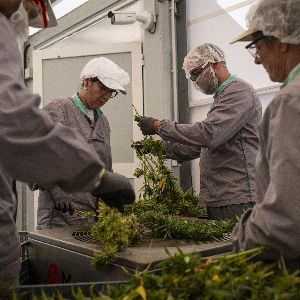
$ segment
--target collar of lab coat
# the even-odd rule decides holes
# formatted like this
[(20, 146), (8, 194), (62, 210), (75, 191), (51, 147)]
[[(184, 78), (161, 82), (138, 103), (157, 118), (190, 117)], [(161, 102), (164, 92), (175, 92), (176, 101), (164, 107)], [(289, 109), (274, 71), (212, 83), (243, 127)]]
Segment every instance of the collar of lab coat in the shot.
[(281, 89), (282, 89), (288, 85), (292, 80), (293, 82), (293, 79), (299, 75), (300, 75), (300, 62), (289, 74), (286, 79), (283, 83), (281, 87)]
[[(88, 116), (88, 108), (84, 105), (80, 99), (77, 94), (74, 94), (71, 98), (74, 102), (76, 105), (84, 115)], [(100, 109), (96, 109), (93, 111), (95, 111), (98, 117), (100, 117), (103, 113)]]
[(234, 74), (232, 75), (227, 79), (218, 87), (214, 96), (214, 98), (217, 98), (224, 90), (227, 85), (233, 80), (237, 77), (237, 74)]

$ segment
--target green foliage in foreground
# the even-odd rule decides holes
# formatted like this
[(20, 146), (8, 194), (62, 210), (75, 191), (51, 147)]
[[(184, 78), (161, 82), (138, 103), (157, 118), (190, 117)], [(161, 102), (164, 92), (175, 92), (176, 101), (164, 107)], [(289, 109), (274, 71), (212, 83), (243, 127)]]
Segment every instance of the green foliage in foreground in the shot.
[[(253, 259), (264, 250), (260, 248), (250, 250), (216, 259), (201, 259), (200, 255), (194, 254), (185, 254), (180, 251), (168, 260), (161, 262), (155, 272), (147, 270), (132, 276), (127, 284), (112, 286), (108, 287), (108, 291), (104, 294), (89, 293), (89, 295), (84, 294), (80, 289), (73, 291), (73, 296), (68, 299), (81, 300), (85, 299), (98, 300), (194, 300), (200, 299), (211, 300), (242, 300), (246, 299), (255, 300), (300, 300), (300, 278), (299, 273), (288, 273), (283, 264), (281, 263), (270, 265)], [(62, 300), (67, 299), (61, 296), (55, 298), (45, 295), (33, 298), (36, 300), (42, 300), (57, 299)], [(23, 299), (15, 296), (13, 299)]]
[(128, 284), (118, 287), (112, 287), (109, 294), (111, 299), (144, 300), (166, 300), (190, 299), (223, 300), (260, 299), (269, 300), (280, 299), (293, 300), (300, 299), (300, 278), (298, 274), (288, 274), (286, 270), (269, 265), (265, 265), (261, 262), (249, 262), (254, 256), (261, 252), (261, 249), (254, 249), (248, 251), (214, 260), (201, 260), (200, 255), (179, 253), (167, 261), (162, 262), (159, 266), (161, 269), (159, 274), (147, 272), (134, 275)]

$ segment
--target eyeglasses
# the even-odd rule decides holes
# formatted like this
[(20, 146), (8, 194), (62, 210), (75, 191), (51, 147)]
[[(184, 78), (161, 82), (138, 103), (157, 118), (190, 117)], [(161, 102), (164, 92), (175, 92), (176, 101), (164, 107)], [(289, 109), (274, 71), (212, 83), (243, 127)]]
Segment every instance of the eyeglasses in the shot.
[(267, 37), (267, 36), (262, 35), (260, 36), (252, 41), (252, 42), (245, 47), (254, 59), (260, 59), (260, 55), (257, 53), (257, 49), (256, 44), (263, 39)]
[(199, 76), (204, 70), (209, 65), (204, 66), (206, 67), (198, 67), (194, 69), (191, 71), (190, 72), (190, 78), (192, 81), (196, 81)]
[(98, 87), (104, 96), (105, 95), (111, 94), (110, 97), (111, 98), (113, 98), (117, 96), (118, 95), (118, 91), (117, 91), (113, 89), (111, 89), (105, 86), (101, 81), (97, 80), (92, 82), (96, 83), (98, 86)]

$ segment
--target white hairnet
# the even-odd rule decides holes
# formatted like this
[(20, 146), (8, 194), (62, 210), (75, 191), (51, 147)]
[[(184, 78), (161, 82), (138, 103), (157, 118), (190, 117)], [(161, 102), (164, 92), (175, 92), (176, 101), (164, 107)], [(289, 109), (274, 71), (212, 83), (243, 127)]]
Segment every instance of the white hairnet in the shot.
[(126, 94), (125, 86), (130, 82), (130, 78), (127, 72), (110, 60), (104, 57), (98, 57), (100, 58), (95, 58), (89, 61), (85, 66), (82, 71), (80, 75), (81, 80), (89, 78), (97, 78), (107, 87), (111, 89), (117, 90), (125, 94)]
[(205, 43), (195, 48), (188, 53), (184, 59), (183, 68), (184, 69), (186, 74), (186, 78), (189, 79), (190, 77), (190, 71), (194, 69), (199, 66), (205, 67), (208, 63), (221, 62), (225, 62), (225, 56), (223, 50), (221, 49), (216, 45), (212, 43)]
[(300, 0), (261, 0), (251, 8), (247, 16), (247, 21), (249, 29), (254, 29), (258, 31), (262, 31), (264, 35), (268, 36), (272, 36), (278, 38), (281, 42), (285, 43), (294, 44), (300, 44)]

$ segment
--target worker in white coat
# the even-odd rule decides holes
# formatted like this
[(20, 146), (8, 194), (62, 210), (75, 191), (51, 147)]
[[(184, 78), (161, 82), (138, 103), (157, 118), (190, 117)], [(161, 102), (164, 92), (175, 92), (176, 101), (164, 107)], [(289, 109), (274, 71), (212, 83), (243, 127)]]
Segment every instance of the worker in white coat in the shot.
[(23, 81), (21, 57), (18, 46), (18, 42), (24, 42), (28, 35), (28, 21), (31, 25), (43, 27), (57, 24), (49, 0), (28, 1), (14, 0), (0, 0), (0, 139), (0, 276), (0, 282), (17, 283), (20, 266), (20, 248), (16, 229), (15, 218), (17, 206), (17, 200), (12, 188), (14, 179), (27, 183), (34, 182), (43, 187), (50, 189), (57, 185), (69, 192), (83, 191), (92, 192), (111, 204), (123, 201), (127, 203), (133, 202), (135, 197), (131, 185), (125, 177), (105, 170), (104, 165), (95, 151), (77, 131), (64, 126), (60, 123), (54, 123), (49, 115), (39, 109), (40, 97), (29, 92)]
[[(49, 113), (53, 121), (61, 123), (69, 127), (77, 129), (86, 141), (93, 147), (104, 164), (106, 170), (112, 171), (112, 159), (110, 141), (110, 128), (108, 120), (101, 109), (109, 99), (114, 102), (118, 93), (126, 94), (125, 86), (130, 82), (129, 74), (110, 60), (104, 57), (99, 57), (91, 60), (86, 64), (80, 74), (81, 84), (80, 90), (75, 94), (70, 97), (56, 99), (43, 108)], [(50, 191), (40, 191), (38, 204), (37, 223), (37, 229), (44, 229), (82, 224), (87, 223), (86, 219), (73, 213), (75, 209), (83, 211), (92, 211), (97, 209), (98, 198), (89, 193), (66, 193), (60, 187), (56, 187)], [(66, 201), (70, 203), (68, 211), (72, 214), (62, 212), (53, 208), (53, 201)]]
[(282, 83), (281, 89), (266, 109), (260, 127), (260, 135), (261, 147), (258, 154), (257, 165), (257, 204), (253, 209), (246, 212), (241, 218), (232, 235), (235, 250), (240, 251), (264, 245), (268, 249), (262, 258), (273, 260), (278, 258), (281, 253), (291, 268), (300, 268), (300, 156), (300, 0), (261, 0), (250, 10), (247, 16), (249, 29), (233, 41), (252, 41), (246, 47), (253, 56), (256, 64), (262, 64), (272, 81)]
[(180, 124), (166, 120), (160, 121), (154, 118), (140, 117), (139, 125), (144, 135), (151, 134), (158, 134), (165, 142), (166, 157), (180, 161), (186, 161), (200, 157), (200, 202), (206, 205), (209, 219), (228, 219), (240, 215), (255, 203), (255, 175), (254, 171), (255, 159), (259, 145), (258, 138), (258, 123), (261, 117), (261, 106), (256, 93), (252, 86), (235, 75), (230, 74), (226, 65), (224, 53), (216, 44), (206, 43), (197, 47), (188, 53), (184, 61), (184, 68), (187, 78), (192, 80), (194, 87), (205, 94), (214, 95), (214, 100), (205, 120), (191, 124)]

